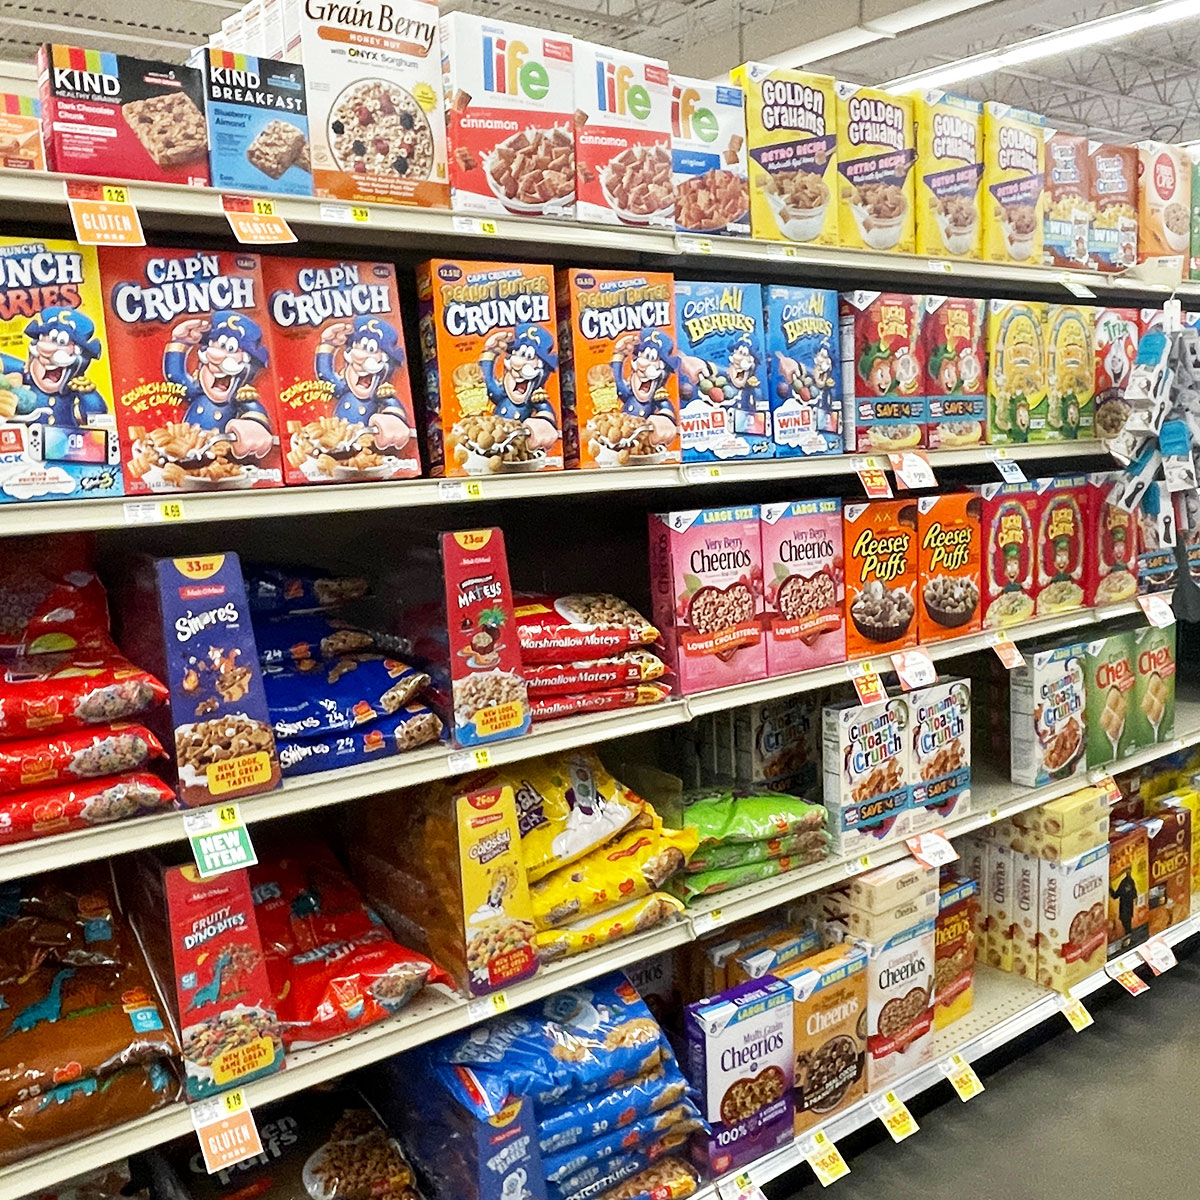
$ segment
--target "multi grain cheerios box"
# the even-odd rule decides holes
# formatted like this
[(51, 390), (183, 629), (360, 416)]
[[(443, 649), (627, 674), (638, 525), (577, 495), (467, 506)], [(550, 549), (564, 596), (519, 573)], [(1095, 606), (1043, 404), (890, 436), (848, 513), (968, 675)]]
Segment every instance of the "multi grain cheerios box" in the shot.
[(1138, 180), (1138, 263), (1150, 262), (1182, 273), (1190, 250), (1191, 164), (1185, 151), (1177, 147), (1153, 141), (1137, 142), (1139, 157)]
[(971, 808), (971, 683), (967, 678), (940, 678), (936, 683), (909, 693), (912, 808), (914, 812), (914, 830), (938, 827), (949, 819), (964, 816)]
[(846, 571), (845, 599), (847, 616), (846, 631), (847, 655), (851, 658), (892, 653), (917, 644), (916, 593), (918, 582), (918, 521), (916, 501), (906, 499), (845, 504), (843, 536)]
[(1090, 264), (1102, 272), (1115, 272), (1134, 266), (1138, 260), (1138, 174), (1139, 154), (1136, 147), (1091, 141), (1088, 145), (1089, 197), (1092, 213), (1089, 240)]
[(451, 206), (457, 211), (534, 216), (572, 217), (574, 210), (576, 180), (574, 134), (575, 87), (572, 38), (514, 23), (455, 11), (441, 17), (442, 81), (445, 112)]
[(731, 85), (671, 75), (672, 169), (676, 207), (676, 229), (686, 232), (745, 236), (750, 233), (749, 197), (747, 170), (745, 108), (741, 89)]
[(1044, 212), (1044, 137), (1045, 118), (1038, 114), (993, 101), (984, 102), (983, 127), (984, 133), (983, 256), (987, 261), (1037, 264), (1041, 262)]
[(1045, 214), (1043, 224), (1043, 260), (1046, 264), (1078, 269), (1090, 267), (1090, 234), (1092, 212), (1089, 189), (1088, 139), (1083, 135), (1070, 134), (1048, 128), (1044, 131), (1045, 165)]
[(982, 624), (980, 585), (982, 554), (981, 522), (982, 500), (978, 495), (963, 492), (919, 497), (917, 535), (919, 593), (917, 597), (918, 641), (926, 644), (979, 631)]
[(1086, 727), (1085, 644), (1068, 643), (1063, 645), (1026, 652), (1026, 663), (1010, 672), (1010, 738), (1011, 777), (1014, 783), (1035, 787), (1087, 774)]
[(46, 170), (40, 122), (40, 102), (34, 98), (8, 93), (0, 93), (0, 166), (7, 169)]
[(1008, 971), (1012, 970), (1013, 956), (1012, 926), (1013, 922), (1013, 878), (1015, 870), (1015, 852), (1009, 847), (991, 839), (985, 841), (983, 904), (985, 912), (984, 960), (989, 966)]
[(1038, 513), (1037, 593), (1036, 612), (1039, 617), (1082, 607), (1085, 598), (1084, 579), (1087, 541), (1086, 516), (1089, 501), (1087, 476), (1076, 475), (1044, 478), (1034, 482), (1041, 498)]
[(1090, 439), (1095, 435), (1095, 401), (1094, 308), (1069, 304), (1051, 304), (1046, 308), (1044, 329), (1046, 400), (1044, 422), (1039, 423), (1039, 416), (1035, 413), (1031, 420), (1029, 440)]
[(1044, 344), (1047, 307), (1046, 303), (992, 299), (987, 301), (987, 341), (988, 355), (987, 378), (987, 440), (989, 444), (1023, 443), (1029, 440), (1033, 421), (1037, 416), (1045, 427), (1046, 389), (1046, 359)]
[(1039, 865), (1037, 981), (1042, 985), (1068, 994), (1072, 986), (1104, 966), (1107, 947), (1107, 890), (1109, 882), (1109, 846), (1103, 845), (1061, 862), (1041, 861)]
[(963, 297), (927, 295), (922, 297), (921, 335), (924, 343), (923, 356), (927, 413), (927, 445), (932, 449), (972, 446), (982, 443), (985, 437), (987, 402), (986, 398), (985, 345), (986, 307), (985, 301)]
[(1087, 643), (1085, 659), (1087, 746), (1087, 764), (1089, 769), (1101, 767), (1123, 758), (1133, 750), (1133, 727), (1130, 721), (1130, 711), (1133, 703), (1135, 682), (1133, 637), (1131, 633), (1121, 631)]
[(917, 146), (915, 204), (917, 253), (930, 256), (981, 258), (982, 237), (980, 183), (983, 173), (982, 103), (942, 91), (928, 91), (915, 94), (914, 105)]
[(749, 166), (751, 225), (753, 237), (830, 245), (838, 244), (839, 216), (836, 196), (838, 148), (835, 86), (832, 77), (771, 67), (750, 61), (730, 72), (733, 85), (741, 87), (745, 95)]

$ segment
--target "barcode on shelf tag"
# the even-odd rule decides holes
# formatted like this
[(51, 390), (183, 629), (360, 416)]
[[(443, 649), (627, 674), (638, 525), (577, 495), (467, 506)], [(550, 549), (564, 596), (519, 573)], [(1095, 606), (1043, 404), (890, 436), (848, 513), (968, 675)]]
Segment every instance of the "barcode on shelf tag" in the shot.
[(961, 1101), (966, 1102), (985, 1089), (976, 1072), (960, 1053), (956, 1053), (939, 1063), (939, 1068), (953, 1086)]
[(1144, 961), (1148, 964), (1155, 975), (1159, 975), (1177, 965), (1177, 960), (1171, 947), (1160, 939), (1155, 939), (1144, 944), (1138, 948), (1138, 952)]
[(744, 1170), (733, 1178), (722, 1181), (717, 1189), (721, 1200), (766, 1200), (764, 1193), (754, 1182), (748, 1170)]
[(932, 685), (937, 680), (937, 669), (927, 649), (919, 646), (906, 651), (896, 652), (890, 656), (903, 690), (911, 690)]
[(252, 1112), (241, 1088), (217, 1096), (195, 1102), (188, 1107), (198, 1138), (206, 1170), (210, 1175), (230, 1168), (241, 1162), (262, 1154), (262, 1146)]
[(1058, 1005), (1075, 1032), (1080, 1032), (1094, 1023), (1091, 1015), (1080, 999), (1061, 994), (1058, 998)]
[(684, 468), (685, 481), (691, 483), (700, 483), (720, 479), (722, 475), (722, 467), (716, 463), (706, 465), (692, 465)]
[(1148, 990), (1148, 984), (1144, 981), (1131, 969), (1125, 968), (1121, 962), (1108, 963), (1105, 969), (1110, 978), (1119, 984), (1130, 994), (1136, 996)]
[(1103, 789), (1106, 794), (1106, 800), (1110, 805), (1120, 801), (1122, 797), (1120, 789), (1112, 775), (1103, 769), (1098, 769), (1090, 773), (1089, 780), (1092, 785)]
[(683, 253), (710, 254), (714, 248), (711, 239), (679, 234), (675, 238), (676, 249)]
[(476, 500), (484, 498), (484, 486), (481, 480), (446, 480), (438, 480), (438, 500), (449, 501)]
[(945, 260), (930, 259), (927, 264), (928, 269), (932, 272), (943, 273), (953, 273), (954, 269), (953, 262)]
[(1094, 290), (1081, 281), (1068, 274), (1064, 274), (1061, 278), (1062, 286), (1074, 296), (1083, 299), (1095, 298), (1096, 294)]
[(792, 246), (776, 242), (772, 242), (767, 245), (766, 249), (767, 257), (774, 258), (786, 258), (793, 259), (797, 257), (798, 253), (796, 248)]
[(906, 839), (906, 843), (913, 858), (925, 869), (939, 868), (958, 859), (959, 855), (942, 831), (936, 830), (920, 834)]
[(349, 223), (353, 220), (352, 211), (349, 205), (329, 203), (320, 203), (319, 210), (321, 220), (326, 222), (341, 223)]
[(694, 935), (699, 937), (724, 923), (723, 909), (718, 908), (695, 914), (691, 919)]
[(903, 451), (888, 454), (888, 459), (899, 484), (910, 490), (936, 487), (937, 483), (933, 470), (925, 453), (921, 451)]
[(891, 1090), (880, 1095), (869, 1097), (869, 1104), (872, 1110), (885, 1126), (895, 1143), (901, 1142), (918, 1131), (919, 1127), (904, 1102)]
[(1003, 665), (1010, 670), (1025, 666), (1025, 660), (1019, 648), (1004, 631), (997, 631), (992, 638), (992, 647)]
[(454, 215), (452, 219), (452, 226), (456, 232), (489, 236), (496, 236), (499, 232), (495, 221), (460, 215)]
[(492, 762), (489, 749), (485, 747), (456, 751), (449, 754), (447, 760), (448, 768), (451, 774), (460, 774), (489, 767)]
[(1026, 477), (1019, 463), (1012, 459), (1005, 448), (996, 448), (988, 450), (988, 457), (994, 464), (1005, 482), (1015, 483), (1024, 482)]
[(1138, 596), (1138, 602), (1144, 613), (1148, 622), (1154, 627), (1163, 628), (1173, 625), (1176, 619), (1171, 603), (1160, 593)]
[(846, 664), (846, 675), (854, 686), (861, 704), (866, 705), (880, 702), (886, 697), (881, 679), (871, 660), (864, 660)]
[(812, 1133), (799, 1139), (797, 1143), (801, 1153), (812, 1169), (821, 1185), (826, 1187), (851, 1172), (836, 1145), (822, 1130), (818, 1129)]
[(467, 1006), (467, 1014), (469, 1019), (473, 1021), (481, 1021), (505, 1012), (510, 1008), (510, 1003), (507, 993), (503, 991), (498, 991), (485, 996), (477, 998), (469, 1002)]

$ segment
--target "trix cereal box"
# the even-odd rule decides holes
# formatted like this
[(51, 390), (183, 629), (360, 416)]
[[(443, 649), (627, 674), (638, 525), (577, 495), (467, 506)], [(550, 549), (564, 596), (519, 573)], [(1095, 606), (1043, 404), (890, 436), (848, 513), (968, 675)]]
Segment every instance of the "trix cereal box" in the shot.
[(915, 244), (914, 197), (914, 169), (916, 154), (912, 99), (876, 89), (840, 82), (835, 84), (837, 98), (838, 170), (841, 180), (839, 194), (839, 242), (844, 246), (912, 254)]
[(831, 290), (772, 284), (766, 286), (764, 317), (768, 384), (775, 458), (843, 452), (840, 343), (837, 293)]
[(928, 687), (915, 689), (908, 695), (910, 726), (907, 735), (910, 740), (911, 802), (914, 813), (914, 830), (932, 828), (952, 818), (965, 815), (971, 804), (971, 684), (968, 678), (943, 678)]
[(35, 99), (10, 93), (0, 93), (0, 167), (7, 169), (46, 170), (40, 122), (40, 102)]
[(976, 489), (981, 499), (981, 538), (983, 555), (981, 567), (981, 587), (984, 627), (1005, 627), (1021, 623), (1033, 617), (1038, 588), (1037, 539), (1040, 499), (1037, 488), (1027, 483), (984, 484)]
[(672, 180), (671, 130), (671, 94), (668, 63), (578, 40), (574, 45), (574, 87), (577, 218), (592, 223), (675, 229), (675, 201)]
[(264, 297), (259, 257), (248, 253), (113, 247), (100, 252), (107, 330), (112, 349), (114, 395), (128, 494), (225, 490), (282, 485), (276, 419), (275, 376), (263, 320)]
[(1138, 260), (1138, 149), (1134, 146), (1089, 142), (1088, 148), (1091, 221), (1089, 235), (1090, 264), (1100, 271), (1115, 272), (1135, 266)]
[(994, 101), (984, 102), (984, 174), (983, 213), (984, 259), (995, 262), (1040, 263), (1042, 258), (1044, 208), (1044, 116)]
[(572, 39), (522, 25), (458, 12), (445, 15), (440, 22), (451, 206), (456, 210), (529, 216), (572, 217), (575, 203), (574, 88)]
[(1045, 430), (1046, 395), (1044, 337), (1047, 306), (1043, 303), (992, 299), (987, 302), (987, 336), (988, 356), (987, 379), (987, 441), (992, 444), (1028, 442), (1035, 414)]
[(982, 105), (976, 101), (941, 91), (925, 91), (914, 97), (916, 134), (918, 151), (915, 188), (916, 248), (920, 255), (977, 258), (981, 257), (980, 184), (983, 172)]
[(433, 259), (419, 266), (417, 274), (421, 347), (425, 365), (426, 433), (431, 475), (453, 476), (562, 470), (563, 451), (553, 270), (548, 266)]
[(0, 238), (0, 502), (121, 495), (123, 488), (96, 250), (67, 241)]
[(46, 43), (37, 52), (43, 137), (48, 170), (121, 179), (138, 179), (203, 186), (209, 183), (208, 145), (202, 73), (189, 67)]
[(1081, 607), (1084, 601), (1084, 578), (1087, 536), (1085, 516), (1090, 498), (1086, 476), (1065, 476), (1036, 482), (1041, 498), (1038, 514), (1038, 557), (1036, 614), (1040, 617)]
[(745, 93), (752, 233), (756, 237), (836, 246), (839, 236), (839, 206), (836, 198), (838, 149), (835, 84), (831, 77), (777, 68), (750, 61), (731, 72), (731, 81)]
[(1087, 537), (1085, 560), (1085, 606), (1103, 606), (1133, 599), (1139, 591), (1140, 544), (1138, 516), (1110, 502), (1108, 497), (1121, 478), (1120, 472), (1104, 472), (1090, 476), (1088, 481), (1086, 523)]
[(680, 462), (678, 387), (673, 282), (671, 274), (566, 269), (556, 272), (566, 467), (592, 468)]
[(986, 424), (985, 330), (986, 308), (985, 301), (960, 297), (924, 295), (922, 301), (921, 334), (924, 345), (925, 386), (928, 412), (927, 444), (932, 449), (974, 446), (983, 443)]
[(924, 644), (977, 632), (983, 624), (979, 585), (982, 555), (980, 516), (982, 511), (982, 498), (970, 492), (918, 497), (918, 517), (917, 536), (920, 591), (917, 599), (918, 641)]
[(1045, 214), (1043, 226), (1043, 260), (1046, 264), (1079, 269), (1089, 266), (1091, 210), (1089, 198), (1087, 136), (1045, 129)]
[(1094, 425), (1095, 437), (1108, 440), (1117, 436), (1123, 428), (1130, 409), (1123, 398), (1136, 359), (1139, 336), (1139, 312), (1135, 309), (1098, 308), (1094, 310), (1094, 394), (1095, 410)]
[(1026, 662), (1010, 672), (1010, 746), (1011, 776), (1014, 783), (1036, 787), (1086, 774), (1087, 764), (1085, 729), (1085, 646), (1082, 642), (1026, 652)]
[(672, 173), (676, 206), (676, 226), (680, 231), (713, 234), (748, 235), (750, 228), (745, 119), (743, 93), (739, 87), (671, 75)]
[(420, 462), (394, 266), (389, 263), (309, 260), (270, 256), (261, 261), (269, 316), (281, 429), (284, 479), (289, 484), (331, 483), (402, 478), (420, 475)]
[(1043, 422), (1036, 411), (1031, 418), (1029, 441), (1043, 441), (1094, 437), (1095, 411), (1094, 392), (1095, 366), (1093, 345), (1094, 335), (1094, 310), (1090, 307), (1050, 304), (1046, 310), (1044, 339), (1046, 360), (1046, 405)]
[(847, 504), (844, 510), (844, 547), (846, 563), (847, 657), (852, 658), (890, 654), (917, 644), (917, 624), (915, 618), (915, 594), (918, 586), (917, 507), (915, 501), (897, 500)]

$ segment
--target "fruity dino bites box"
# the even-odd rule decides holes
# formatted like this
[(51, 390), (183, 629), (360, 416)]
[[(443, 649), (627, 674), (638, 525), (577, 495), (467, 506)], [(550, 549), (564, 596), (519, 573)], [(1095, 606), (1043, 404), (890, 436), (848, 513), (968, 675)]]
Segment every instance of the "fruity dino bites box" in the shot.
[(983, 172), (982, 147), (982, 103), (943, 91), (924, 91), (913, 97), (918, 152), (915, 187), (917, 252), (926, 256), (981, 257), (980, 184)]
[(1040, 495), (1031, 483), (982, 484), (977, 490), (982, 502), (981, 519), (981, 538), (983, 555), (981, 567), (981, 588), (984, 626), (992, 628), (1017, 624), (1032, 618), (1038, 591), (1037, 541)]
[(986, 398), (985, 345), (986, 306), (983, 300), (925, 294), (922, 299), (921, 335), (924, 344), (925, 388), (927, 400), (927, 444), (932, 449), (972, 446), (982, 443), (985, 435), (987, 402)]
[(277, 391), (284, 478), (288, 484), (334, 483), (403, 478), (420, 474), (420, 461), (394, 265), (388, 263), (297, 259), (271, 255), (261, 260)]
[(897, 500), (847, 504), (844, 509), (844, 549), (846, 568), (845, 602), (847, 611), (846, 646), (848, 658), (889, 654), (917, 644), (915, 593), (918, 585), (917, 506), (914, 501)]
[(919, 497), (917, 536), (920, 590), (917, 602), (918, 637), (922, 644), (964, 635), (979, 630), (982, 624), (982, 610), (979, 587), (982, 553), (981, 525), (982, 499), (977, 495), (965, 492)]
[(281, 485), (274, 375), (265, 322), (263, 286), (258, 256), (246, 253), (138, 248), (108, 248), (100, 253), (108, 336), (112, 351), (114, 396), (128, 494), (228, 490)]
[(995, 262), (1041, 263), (1043, 245), (1044, 193), (1044, 139), (1045, 117), (995, 101), (984, 102), (984, 188), (983, 211), (984, 259)]

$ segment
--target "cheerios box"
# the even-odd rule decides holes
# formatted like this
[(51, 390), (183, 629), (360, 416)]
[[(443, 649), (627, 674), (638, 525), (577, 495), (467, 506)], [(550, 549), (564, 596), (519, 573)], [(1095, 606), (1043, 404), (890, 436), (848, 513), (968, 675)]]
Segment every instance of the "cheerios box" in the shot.
[(1067, 133), (1048, 128), (1044, 131), (1045, 165), (1045, 213), (1043, 225), (1043, 260), (1046, 264), (1077, 269), (1091, 267), (1090, 232), (1092, 213), (1089, 189), (1088, 138), (1084, 135)]
[(1152, 141), (1137, 142), (1139, 154), (1138, 183), (1138, 263), (1149, 262), (1183, 274), (1190, 248), (1191, 164), (1185, 151), (1178, 147)]
[(46, 171), (40, 121), (40, 102), (36, 99), (11, 93), (0, 93), (0, 168)]
[(1046, 399), (1046, 359), (1044, 344), (1047, 307), (1046, 303), (992, 299), (987, 301), (987, 391), (988, 401), (986, 435), (989, 444), (1023, 443), (1028, 441), (1035, 416), (1045, 426)]
[(944, 91), (924, 91), (914, 96), (917, 155), (915, 188), (916, 250), (922, 255), (981, 258), (982, 235), (980, 189), (983, 167), (982, 103)]
[(563, 469), (563, 447), (554, 274), (550, 266), (432, 259), (417, 268), (420, 340), (424, 362), (426, 451), (432, 476), (461, 476), (520, 473)]
[(1044, 144), (1045, 118), (1041, 115), (995, 101), (984, 102), (983, 127), (984, 133), (983, 258), (995, 262), (1039, 264), (1042, 258), (1044, 210)]
[(1089, 198), (1092, 216), (1089, 234), (1090, 265), (1103, 272), (1121, 271), (1137, 264), (1139, 247), (1138, 198), (1139, 153), (1136, 147), (1091, 141), (1088, 144)]
[(100, 249), (100, 260), (108, 338), (111, 346), (114, 396), (126, 490), (130, 495), (223, 491), (282, 485), (274, 366), (259, 257), (241, 250), (229, 252), (116, 247)]
[(573, 39), (509, 21), (453, 11), (440, 19), (443, 100), (445, 108), (451, 207), (458, 211), (527, 216), (571, 217), (574, 213), (575, 185)]
[(1095, 432), (1095, 400), (1094, 307), (1069, 304), (1051, 304), (1046, 308), (1044, 332), (1046, 399), (1045, 414), (1034, 413), (1031, 420), (1029, 441), (1092, 438)]
[(747, 170), (745, 108), (742, 90), (735, 86), (671, 74), (672, 170), (676, 207), (676, 228), (682, 232), (746, 236), (750, 233), (749, 198)]
[(390, 263), (302, 259), (268, 256), (261, 261), (277, 389), (284, 477), (287, 484), (338, 483), (402, 478), (420, 475), (421, 466), (394, 266)]
[(986, 425), (986, 351), (985, 347), (986, 305), (983, 300), (955, 296), (925, 295), (922, 300), (921, 334), (924, 344), (925, 389), (927, 400), (927, 444), (932, 449), (947, 449), (978, 445), (984, 441)]
[(982, 554), (980, 583), (983, 623), (986, 628), (1008, 627), (1033, 618), (1039, 588), (1037, 535), (1041, 496), (1034, 484), (1023, 482), (979, 484), (976, 489), (981, 501), (981, 544)]
[(748, 62), (734, 69), (730, 79), (745, 94), (752, 234), (758, 238), (832, 245), (838, 244), (839, 216), (836, 189), (838, 185), (837, 97), (832, 77)]
[(1107, 891), (1109, 884), (1109, 846), (1105, 844), (1061, 862), (1041, 861), (1039, 865), (1037, 982), (1043, 986), (1065, 993), (1075, 984), (1104, 967), (1107, 947)]

